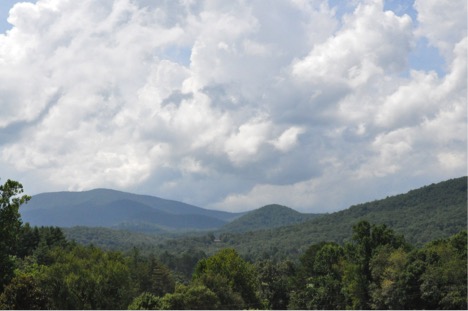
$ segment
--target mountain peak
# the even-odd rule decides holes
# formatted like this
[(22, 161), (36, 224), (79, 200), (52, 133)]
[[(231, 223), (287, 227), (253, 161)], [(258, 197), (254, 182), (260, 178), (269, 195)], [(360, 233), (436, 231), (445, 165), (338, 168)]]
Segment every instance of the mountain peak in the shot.
[(252, 211), (250, 212), (254, 213), (275, 212), (280, 212), (296, 214), (301, 214), (301, 213), (289, 207), (278, 204), (269, 204)]
[(321, 214), (307, 214), (301, 213), (289, 207), (276, 204), (270, 204), (249, 212), (237, 219), (223, 226), (222, 231), (237, 232), (243, 232), (274, 228), (289, 225), (300, 223), (320, 215)]

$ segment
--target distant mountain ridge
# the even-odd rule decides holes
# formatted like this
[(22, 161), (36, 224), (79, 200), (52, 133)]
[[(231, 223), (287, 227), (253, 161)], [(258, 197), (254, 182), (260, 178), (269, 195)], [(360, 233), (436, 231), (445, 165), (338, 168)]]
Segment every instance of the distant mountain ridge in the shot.
[(249, 212), (242, 216), (223, 226), (220, 230), (222, 232), (244, 232), (275, 228), (300, 223), (313, 218), (321, 216), (321, 214), (309, 214), (301, 213), (291, 208), (276, 204), (270, 204)]
[(28, 209), (61, 207), (67, 205), (76, 205), (91, 202), (96, 205), (101, 205), (110, 203), (119, 200), (125, 199), (137, 202), (156, 208), (161, 211), (167, 212), (173, 214), (198, 214), (210, 216), (225, 220), (231, 220), (236, 218), (244, 213), (233, 213), (206, 209), (189, 204), (173, 200), (165, 199), (155, 196), (135, 194), (111, 189), (98, 188), (92, 190), (77, 192), (66, 191), (42, 193), (34, 196), (27, 206)]
[(407, 237), (411, 243), (421, 244), (439, 237), (447, 237), (467, 227), (467, 176), (430, 185), (401, 194), (374, 201), (353, 206), (341, 211), (303, 220), (301, 214), (284, 206), (271, 205), (246, 213), (233, 213), (209, 210), (184, 203), (145, 195), (139, 195), (105, 189), (98, 189), (82, 192), (68, 192), (46, 193), (34, 196), (30, 202), (21, 208), (22, 220), (33, 225), (49, 225), (65, 227), (79, 226), (116, 228), (131, 231), (151, 233), (161, 233), (167, 230), (203, 231), (210, 230), (230, 235), (236, 234), (231, 246), (253, 249), (269, 247), (273, 249), (282, 246), (285, 250), (294, 251), (312, 243), (323, 241), (332, 241), (341, 242), (350, 235), (352, 225), (363, 218), (373, 223), (384, 223)]
[(154, 229), (171, 230), (200, 230), (215, 229), (242, 215), (242, 213), (232, 213), (205, 209), (192, 205), (180, 202), (147, 195), (140, 195), (107, 189), (96, 189), (82, 192), (56, 192), (44, 193), (33, 196), (29, 203), (21, 207), (22, 220), (36, 226), (53, 226), (66, 227), (79, 226), (102, 227), (124, 227), (137, 229), (140, 225), (147, 228), (151, 225)]

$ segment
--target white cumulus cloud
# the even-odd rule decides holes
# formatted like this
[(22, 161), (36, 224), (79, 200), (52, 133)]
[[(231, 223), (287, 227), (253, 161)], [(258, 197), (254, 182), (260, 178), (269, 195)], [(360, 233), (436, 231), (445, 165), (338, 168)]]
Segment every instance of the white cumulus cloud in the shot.
[[(415, 1), (416, 18), (386, 10), (383, 0), (356, 1), (353, 5), (301, 0), (251, 1), (38, 0), (34, 3), (18, 3), (10, 10), (9, 20), (13, 27), (0, 37), (0, 169), (23, 183), (29, 192), (106, 187), (151, 194), (209, 207), (235, 211), (255, 208), (268, 203), (279, 203), (306, 211), (330, 211), (345, 208), (352, 204), (408, 190), (429, 183), (466, 174), (466, 135), (467, 65), (466, 2)], [(426, 39), (442, 56), (447, 65), (442, 76), (431, 69), (413, 69), (410, 59), (416, 40)]]

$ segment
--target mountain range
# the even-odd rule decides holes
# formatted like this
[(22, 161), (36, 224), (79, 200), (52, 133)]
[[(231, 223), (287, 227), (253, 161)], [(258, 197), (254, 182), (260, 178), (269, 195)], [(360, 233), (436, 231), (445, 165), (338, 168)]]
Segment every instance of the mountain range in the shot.
[[(311, 214), (303, 214), (287, 207), (276, 205), (268, 206), (249, 213), (233, 213), (206, 209), (177, 201), (164, 199), (155, 196), (141, 195), (106, 189), (95, 189), (90, 191), (76, 192), (58, 192), (44, 193), (33, 196), (29, 203), (21, 207), (22, 221), (38, 226), (49, 226), (70, 227), (79, 226), (115, 228), (130, 231), (149, 233), (160, 233), (178, 231), (203, 230), (212, 230), (226, 227), (226, 230), (240, 232), (297, 223), (315, 216)], [(259, 225), (259, 219), (264, 223)], [(241, 218), (244, 214), (248, 218)], [(233, 220), (235, 224), (230, 224)]]
[[(22, 220), (33, 225), (43, 225), (67, 227), (66, 233), (69, 238), (86, 243), (91, 242), (96, 245), (113, 248), (127, 248), (130, 240), (139, 245), (162, 245), (161, 250), (182, 251), (188, 247), (199, 247), (207, 251), (228, 245), (247, 255), (252, 251), (273, 255), (281, 249), (280, 257), (302, 251), (307, 245), (323, 241), (333, 241), (341, 243), (351, 236), (352, 226), (362, 219), (377, 224), (385, 224), (406, 237), (411, 244), (420, 245), (435, 239), (447, 237), (467, 227), (467, 176), (421, 187), (403, 194), (352, 206), (344, 210), (328, 214), (302, 214), (288, 207), (274, 204), (265, 206), (246, 213), (233, 213), (210, 210), (179, 202), (150, 196), (132, 194), (112, 190), (102, 189), (80, 192), (66, 192), (46, 193), (33, 196), (30, 202), (21, 208)], [(167, 233), (180, 233), (199, 231), (198, 236), (211, 232), (219, 237), (220, 243), (211, 244), (210, 239), (202, 238), (197, 240), (196, 235), (183, 235), (173, 239)], [(146, 237), (142, 233), (158, 234), (157, 240)]]
[[(312, 244), (327, 241), (332, 241), (342, 244), (352, 236), (352, 227), (362, 219), (374, 224), (385, 224), (399, 234), (404, 235), (407, 241), (414, 245), (420, 245), (438, 239), (448, 237), (467, 228), (467, 176), (421, 187), (406, 193), (352, 206), (348, 208), (334, 213), (318, 215), (301, 215), (293, 210), (280, 205), (269, 205), (239, 216), (216, 230), (207, 232), (189, 233), (174, 236), (150, 235), (105, 228), (80, 227), (68, 228), (65, 231), (67, 237), (83, 244), (92, 244), (108, 249), (129, 250), (136, 246), (147, 252), (179, 254), (191, 250), (201, 250), (207, 254), (212, 254), (222, 248), (229, 247), (234, 248), (247, 259), (266, 258), (279, 260), (290, 258), (302, 253)], [(288, 218), (298, 222), (289, 223), (283, 220)]]

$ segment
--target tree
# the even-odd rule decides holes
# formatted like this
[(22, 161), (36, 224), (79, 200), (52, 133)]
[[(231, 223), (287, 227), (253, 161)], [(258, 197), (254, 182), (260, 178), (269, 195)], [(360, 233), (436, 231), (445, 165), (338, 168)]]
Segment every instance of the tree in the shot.
[(467, 273), (467, 259), (466, 254), (467, 244), (466, 231), (463, 231), (447, 239), (436, 240), (427, 244), (422, 248), (405, 254), (401, 249), (395, 250), (389, 254), (384, 254), (386, 250), (382, 250), (383, 254), (376, 256), (373, 260), (372, 266), (380, 266), (383, 261), (387, 262), (383, 270), (381, 286), (370, 292), (374, 295), (373, 302), (376, 308), (388, 309), (392, 308), (399, 309), (467, 309), (467, 285), (466, 281)]
[(220, 304), (219, 309), (225, 309), (229, 310), (236, 309), (244, 309), (245, 303), (240, 293), (234, 291), (230, 284), (229, 280), (225, 276), (218, 274), (209, 273), (207, 274), (203, 274), (197, 277), (192, 283), (197, 284), (203, 285), (210, 289), (218, 297)]
[(16, 254), (20, 259), (31, 255), (35, 256), (40, 264), (46, 263), (45, 258), (40, 257), (49, 251), (52, 248), (56, 246), (60, 247), (64, 247), (69, 244), (62, 230), (58, 227), (32, 227), (27, 223), (21, 226)]
[(212, 292), (209, 288), (203, 285), (195, 284), (189, 286), (178, 284), (173, 294), (166, 294), (161, 300), (161, 309), (174, 310), (188, 309), (193, 310), (214, 310), (220, 308), (220, 302), (216, 294)]
[(345, 298), (341, 291), (344, 268), (345, 256), (343, 248), (337, 244), (329, 242), (330, 243), (321, 243), (312, 245), (301, 258), (303, 272), (298, 280), (298, 286), (291, 299), (289, 307), (295, 309), (343, 309), (345, 306)]
[(52, 264), (43, 268), (41, 279), (41, 284), (50, 300), (52, 309), (126, 309), (132, 299), (130, 273), (126, 259), (120, 253), (112, 252), (106, 252), (94, 247), (76, 246), (70, 249), (55, 248), (51, 252)]
[[(258, 285), (258, 280), (254, 266), (241, 258), (234, 249), (224, 249), (209, 258), (200, 260), (197, 265), (194, 273), (193, 280), (195, 281), (199, 279), (203, 281), (205, 275), (218, 275), (225, 279), (234, 293), (239, 293), (246, 305), (240, 308), (260, 308), (261, 306), (260, 300), (257, 293)], [(233, 306), (229, 308), (238, 308), (238, 306)], [(216, 290), (210, 287), (208, 287), (212, 290)]]
[(10, 283), (5, 288), (3, 292), (0, 296), (0, 309), (5, 310), (41, 310), (48, 309), (48, 300), (45, 292), (40, 287), (37, 281), (33, 275), (25, 274), (21, 274), (14, 277)]
[(402, 288), (403, 274), (408, 263), (408, 255), (406, 251), (401, 248), (395, 250), (391, 246), (387, 245), (379, 249), (379, 251), (372, 257), (370, 264), (372, 279), (370, 286), (371, 306), (374, 309), (406, 309), (405, 306), (406, 292)]
[(144, 292), (135, 298), (132, 302), (128, 307), (129, 310), (157, 310), (161, 309), (161, 301), (160, 297), (158, 297), (150, 293), (146, 292)]
[(198, 261), (207, 257), (203, 251), (193, 248), (188, 249), (178, 256), (177, 256), (166, 251), (159, 256), (159, 260), (166, 266), (174, 272), (181, 278), (187, 281), (191, 279), (193, 273), (196, 265)]
[(8, 180), (4, 185), (0, 185), (0, 292), (13, 276), (14, 262), (13, 256), (15, 255), (22, 223), (20, 218), (19, 209), (20, 206), (30, 200), (30, 196), (24, 195), (20, 196), (23, 191), (23, 187), (19, 182)]
[(426, 303), (430, 309), (467, 309), (467, 258), (466, 254), (467, 242), (467, 234), (465, 230), (448, 239), (435, 241), (427, 245), (422, 251), (425, 255), (427, 265), (420, 278), (420, 283), (421, 297)]
[(156, 296), (161, 297), (167, 293), (172, 293), (175, 288), (175, 283), (170, 270), (157, 260), (153, 254), (145, 258), (138, 255), (138, 250), (134, 249), (130, 266), (132, 278), (138, 293), (148, 292)]
[(33, 228), (27, 223), (21, 226), (17, 250), (17, 256), (21, 258), (31, 255), (39, 243), (40, 239), (38, 227)]
[(348, 261), (345, 268), (344, 283), (344, 291), (347, 297), (349, 307), (355, 309), (369, 309), (371, 300), (369, 289), (373, 280), (370, 265), (372, 257), (378, 252), (381, 247), (388, 245), (394, 249), (408, 247), (402, 235), (395, 234), (392, 230), (385, 225), (375, 225), (365, 221), (361, 221), (353, 226), (352, 244), (347, 244), (345, 248)]
[(295, 272), (295, 268), (291, 262), (287, 261), (276, 264), (269, 260), (264, 260), (256, 264), (256, 269), (258, 272), (260, 287), (260, 291), (261, 297), (264, 301), (264, 305), (269, 309), (278, 310), (283, 310), (287, 309), (290, 297), (290, 293), (292, 284), (291, 280)]

